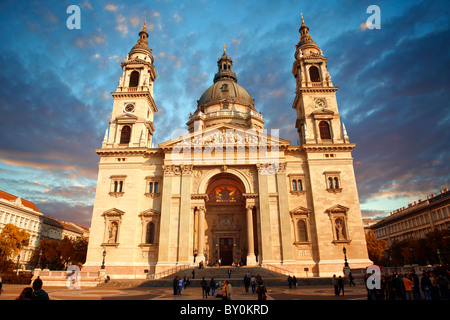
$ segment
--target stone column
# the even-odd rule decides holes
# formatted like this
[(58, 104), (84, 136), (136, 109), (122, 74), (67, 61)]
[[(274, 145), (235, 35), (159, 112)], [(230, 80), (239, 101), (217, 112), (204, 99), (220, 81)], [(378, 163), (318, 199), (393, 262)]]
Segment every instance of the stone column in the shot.
[(271, 224), (270, 217), (269, 191), (268, 180), (268, 173), (266, 169), (271, 165), (258, 165), (258, 180), (259, 202), (259, 215), (261, 242), (260, 250), (261, 252), (262, 261), (258, 261), (263, 264), (266, 263), (273, 263), (272, 244)]
[(291, 231), (291, 220), (289, 211), (288, 200), (288, 192), (289, 186), (287, 182), (286, 171), (286, 163), (280, 163), (277, 170), (276, 178), (278, 193), (279, 216), (280, 230), (281, 247), (282, 259), (283, 263), (289, 262), (293, 262), (292, 242)]
[(161, 211), (160, 226), (160, 232), (158, 244), (158, 260), (156, 268), (156, 273), (164, 270), (169, 263), (169, 249), (170, 247), (169, 243), (170, 239), (169, 235), (171, 231), (170, 225), (171, 219), (171, 211), (172, 189), (172, 183), (173, 175), (171, 166), (163, 166), (164, 170), (164, 175), (162, 191)]
[(204, 227), (205, 223), (205, 211), (206, 211), (205, 207), (201, 206), (200, 208), (199, 206), (199, 215), (198, 219), (199, 223), (198, 232), (198, 252), (196, 260), (196, 264), (202, 261), (206, 264), (204, 252), (205, 235), (205, 231)]
[(181, 199), (180, 208), (179, 231), (178, 256), (178, 264), (188, 264), (193, 261), (192, 251), (189, 250), (189, 227), (191, 224), (191, 193), (190, 195), (191, 185), (192, 165), (181, 165), (181, 170), (182, 174), (181, 181)]
[(254, 243), (253, 222), (253, 206), (248, 206), (246, 207), (247, 211), (247, 227), (248, 247), (247, 262), (247, 266), (256, 266), (256, 258), (254, 252)]

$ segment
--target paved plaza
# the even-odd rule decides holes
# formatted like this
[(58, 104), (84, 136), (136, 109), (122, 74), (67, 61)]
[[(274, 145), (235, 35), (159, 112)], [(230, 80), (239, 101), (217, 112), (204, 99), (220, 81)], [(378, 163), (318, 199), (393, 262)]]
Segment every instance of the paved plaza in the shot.
[[(79, 289), (70, 289), (66, 287), (46, 287), (44, 282), (43, 289), (48, 293), (51, 300), (175, 300), (179, 301), (188, 300), (214, 300), (218, 301), (221, 299), (209, 297), (206, 299), (202, 299), (202, 289), (199, 287), (189, 287), (185, 290), (183, 290), (181, 295), (173, 295), (172, 288), (162, 287), (129, 288), (111, 287), (87, 287)], [(282, 287), (268, 287), (267, 300), (366, 300), (367, 296), (365, 287), (361, 285), (349, 287), (345, 288), (345, 295), (335, 296), (333, 286), (302, 286), (289, 289), (288, 286)], [(0, 300), (15, 300), (20, 294), (23, 288), (28, 287), (25, 285), (17, 285), (3, 284), (3, 292), (0, 296)], [(232, 299), (238, 301), (258, 300), (256, 294), (251, 294), (251, 288), (246, 294), (244, 287), (234, 287)]]

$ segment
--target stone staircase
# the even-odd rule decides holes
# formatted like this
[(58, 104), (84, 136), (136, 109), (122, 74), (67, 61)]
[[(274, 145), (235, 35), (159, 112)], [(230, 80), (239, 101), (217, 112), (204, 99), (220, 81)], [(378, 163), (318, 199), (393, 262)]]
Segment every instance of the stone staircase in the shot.
[[(180, 271), (160, 279), (145, 279), (140, 280), (112, 279), (107, 283), (102, 283), (98, 286), (107, 287), (172, 287), (173, 279), (177, 276), (183, 278), (189, 278), (191, 287), (200, 287), (203, 276), (208, 283), (213, 276), (217, 283), (229, 280), (234, 287), (244, 287), (243, 280), (246, 273), (252, 276), (260, 275), (266, 286), (288, 286), (287, 280), (288, 276), (262, 267), (232, 267), (224, 266), (222, 267), (208, 267), (201, 269), (195, 268), (191, 268)], [(297, 286), (308, 285), (331, 285), (331, 278), (297, 278)], [(228, 269), (231, 269), (231, 276), (228, 278)], [(193, 269), (195, 271), (194, 278), (192, 273)]]

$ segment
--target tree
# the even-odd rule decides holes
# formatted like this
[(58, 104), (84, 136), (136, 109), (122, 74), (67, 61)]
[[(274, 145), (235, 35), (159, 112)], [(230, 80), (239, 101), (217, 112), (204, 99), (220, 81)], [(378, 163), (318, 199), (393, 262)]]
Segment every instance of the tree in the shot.
[(373, 261), (375, 265), (376, 264), (381, 264), (383, 260), (384, 256), (384, 251), (387, 246), (387, 245), (386, 241), (377, 239), (375, 234), (373, 230), (369, 230), (366, 234), (366, 240), (369, 257), (369, 259)]
[(24, 247), (29, 245), (30, 234), (27, 232), (12, 224), (6, 224), (3, 229), (0, 235), (0, 256), (1, 260), (11, 259), (17, 256)]

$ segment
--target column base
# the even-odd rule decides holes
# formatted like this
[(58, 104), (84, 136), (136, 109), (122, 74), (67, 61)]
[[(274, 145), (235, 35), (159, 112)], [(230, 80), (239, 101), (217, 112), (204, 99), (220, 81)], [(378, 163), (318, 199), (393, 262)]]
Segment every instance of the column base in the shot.
[(247, 266), (257, 266), (258, 264), (256, 260), (256, 256), (253, 254), (251, 254), (247, 256), (247, 258), (246, 262)]

